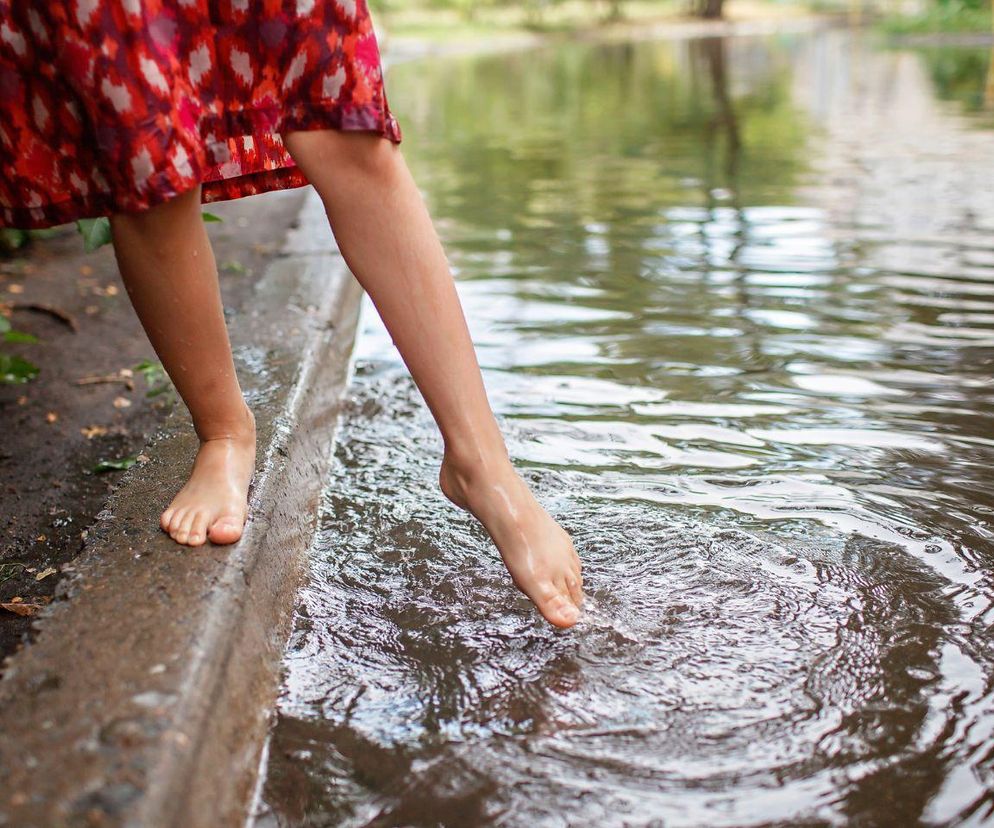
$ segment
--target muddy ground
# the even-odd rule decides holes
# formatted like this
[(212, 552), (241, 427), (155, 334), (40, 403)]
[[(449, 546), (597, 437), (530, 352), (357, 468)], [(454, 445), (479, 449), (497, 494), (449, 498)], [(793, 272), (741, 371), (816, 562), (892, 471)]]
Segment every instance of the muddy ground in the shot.
[[(6, 353), (19, 355), (41, 368), (37, 377), (28, 383), (0, 385), (0, 661), (31, 637), (32, 615), (52, 598), (83, 546), (87, 531), (123, 472), (102, 464), (143, 462), (142, 447), (175, 405), (182, 406), (162, 372), (138, 370), (140, 363), (159, 363), (128, 301), (110, 245), (88, 254), (74, 228), (0, 258), (0, 309), (15, 330), (35, 335), (37, 343), (0, 344)], [(262, 275), (269, 261), (280, 254), (285, 234), (295, 221), (305, 191), (298, 189), (205, 206), (224, 221), (208, 224), (219, 268), (225, 312), (229, 325), (237, 325), (242, 314), (251, 308), (254, 281)], [(164, 509), (173, 493), (161, 492), (161, 505)]]

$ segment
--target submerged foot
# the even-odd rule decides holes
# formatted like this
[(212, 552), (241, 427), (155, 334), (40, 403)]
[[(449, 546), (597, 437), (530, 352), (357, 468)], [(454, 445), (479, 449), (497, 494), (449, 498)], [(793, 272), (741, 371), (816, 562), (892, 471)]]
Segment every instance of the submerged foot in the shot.
[(244, 424), (222, 436), (202, 440), (190, 477), (161, 516), (159, 525), (178, 543), (193, 546), (203, 545), (207, 539), (216, 544), (228, 544), (236, 542), (241, 536), (247, 514), (247, 495), (255, 465), (256, 442), (254, 417), (246, 405), (246, 419)]
[(570, 537), (542, 507), (508, 460), (504, 459), (487, 464), (460, 464), (446, 455), (440, 471), (439, 480), (443, 493), (456, 505), (471, 512), (485, 527), (498, 549), (515, 585), (532, 600), (543, 616), (556, 627), (569, 627), (576, 623), (583, 599), (581, 564)]

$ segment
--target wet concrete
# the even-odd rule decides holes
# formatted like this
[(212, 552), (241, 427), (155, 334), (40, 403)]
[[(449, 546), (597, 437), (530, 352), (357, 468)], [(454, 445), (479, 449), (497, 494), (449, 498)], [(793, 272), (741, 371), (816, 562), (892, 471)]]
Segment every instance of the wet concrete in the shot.
[(250, 519), (241, 542), (233, 546), (179, 547), (157, 529), (164, 492), (176, 491), (188, 471), (197, 443), (185, 410), (173, 412), (144, 452), (151, 460), (128, 470), (90, 533), (72, 576), (61, 583), (55, 601), (41, 612), (35, 641), (9, 659), (0, 690), (0, 826), (100, 825), (209, 826), (239, 824), (253, 790), (295, 593), (304, 569), (320, 488), (326, 478), (341, 394), (346, 382), (361, 291), (338, 252), (316, 196), (310, 191), (297, 229), (257, 285), (245, 319), (231, 330), (241, 382), (257, 418), (260, 454), (251, 493)]

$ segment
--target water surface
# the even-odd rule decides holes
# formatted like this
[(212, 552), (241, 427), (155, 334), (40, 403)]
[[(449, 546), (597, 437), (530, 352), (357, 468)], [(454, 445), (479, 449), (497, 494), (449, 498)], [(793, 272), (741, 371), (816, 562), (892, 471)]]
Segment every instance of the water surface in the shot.
[(991, 816), (994, 769), (992, 518), (994, 514), (994, 121), (983, 97), (989, 54), (964, 49), (886, 50), (840, 31), (789, 37), (557, 47), (486, 58), (424, 61), (390, 69), (390, 100), (405, 128), (405, 151), (448, 251), (495, 406), (515, 461), (549, 510), (570, 531), (585, 562), (588, 608), (576, 629), (556, 632), (513, 590), (484, 531), (437, 492), (440, 438), (386, 331), (367, 304), (350, 397), (324, 502), (311, 582), (301, 596), (257, 825), (862, 825), (979, 824)]

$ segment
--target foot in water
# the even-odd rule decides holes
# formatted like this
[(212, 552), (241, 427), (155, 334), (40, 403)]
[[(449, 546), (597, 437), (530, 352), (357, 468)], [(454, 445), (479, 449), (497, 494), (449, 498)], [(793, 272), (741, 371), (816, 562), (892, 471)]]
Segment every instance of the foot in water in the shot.
[(160, 525), (173, 539), (184, 545), (199, 546), (208, 540), (216, 544), (230, 544), (236, 542), (241, 536), (247, 516), (247, 495), (255, 466), (256, 442), (254, 417), (246, 405), (246, 422), (237, 429), (228, 430), (224, 435), (202, 439), (190, 477), (161, 516)]
[(489, 464), (461, 465), (446, 456), (440, 471), (439, 480), (443, 493), (456, 505), (470, 512), (482, 523), (497, 547), (515, 585), (530, 598), (544, 617), (556, 627), (570, 627), (578, 620), (583, 599), (581, 564), (570, 537), (540, 505), (508, 459)]

